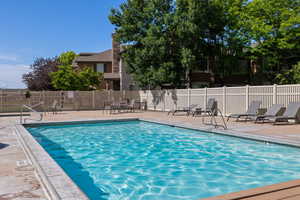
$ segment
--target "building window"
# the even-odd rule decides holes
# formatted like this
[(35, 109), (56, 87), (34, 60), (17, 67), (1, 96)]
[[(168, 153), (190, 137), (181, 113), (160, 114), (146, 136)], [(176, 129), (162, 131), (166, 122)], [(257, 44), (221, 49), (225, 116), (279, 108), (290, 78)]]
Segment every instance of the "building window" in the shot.
[(105, 65), (102, 63), (98, 63), (96, 66), (96, 72), (100, 72), (104, 73), (105, 71)]

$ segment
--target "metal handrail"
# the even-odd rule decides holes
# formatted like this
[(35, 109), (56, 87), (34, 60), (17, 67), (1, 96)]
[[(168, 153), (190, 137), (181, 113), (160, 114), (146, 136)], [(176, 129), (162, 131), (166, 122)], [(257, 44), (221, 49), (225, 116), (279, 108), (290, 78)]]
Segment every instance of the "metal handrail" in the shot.
[(227, 125), (223, 115), (220, 109), (216, 108), (217, 113), (219, 113), (222, 119), (223, 125), (219, 125), (216, 120), (214, 113), (215, 112), (208, 112), (208, 116), (210, 117), (210, 123), (204, 123), (204, 118), (202, 118), (202, 123), (208, 125), (213, 125), (215, 128), (220, 127), (225, 128), (223, 129), (227, 130)]
[(25, 108), (31, 112), (33, 112), (39, 114), (40, 119), (39, 117), (39, 119), (35, 119), (29, 118), (24, 119), (24, 123), (26, 123), (26, 120), (30, 119), (31, 120), (42, 121), (43, 117), (43, 113), (36, 111), (38, 110), (33, 109), (38, 106), (43, 105), (43, 102), (41, 102), (32, 106), (24, 105), (26, 104), (22, 105), (20, 115), (20, 123), (23, 123), (23, 111), (24, 111), (23, 109)]

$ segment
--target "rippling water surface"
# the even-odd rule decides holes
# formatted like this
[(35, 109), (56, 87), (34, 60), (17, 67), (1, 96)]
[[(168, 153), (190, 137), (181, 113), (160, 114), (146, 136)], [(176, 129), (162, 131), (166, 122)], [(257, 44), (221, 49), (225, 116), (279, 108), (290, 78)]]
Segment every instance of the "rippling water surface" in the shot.
[(93, 200), (117, 200), (121, 199), (140, 200), (175, 200), (180, 199), (193, 200), (266, 185), (300, 178), (300, 150), (296, 148), (241, 139), (163, 125), (139, 121), (132, 121), (128, 122), (119, 122), (33, 127), (28, 129), (35, 138), (88, 196)]

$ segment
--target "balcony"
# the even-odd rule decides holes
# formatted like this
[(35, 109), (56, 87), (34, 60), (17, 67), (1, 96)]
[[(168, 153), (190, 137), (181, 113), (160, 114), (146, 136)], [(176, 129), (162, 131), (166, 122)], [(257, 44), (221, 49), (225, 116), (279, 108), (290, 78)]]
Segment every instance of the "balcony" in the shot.
[(104, 79), (120, 79), (120, 74), (118, 73), (104, 73)]

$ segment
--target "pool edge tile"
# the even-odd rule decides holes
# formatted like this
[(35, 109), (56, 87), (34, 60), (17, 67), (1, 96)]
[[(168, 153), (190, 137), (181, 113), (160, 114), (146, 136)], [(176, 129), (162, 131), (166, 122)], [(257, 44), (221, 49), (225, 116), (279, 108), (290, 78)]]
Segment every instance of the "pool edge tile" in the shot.
[[(55, 200), (61, 199), (61, 200), (73, 198), (78, 198), (83, 200), (87, 200), (89, 199), (86, 195), (72, 180), (64, 171), (51, 157), (37, 141), (33, 137), (26, 129), (23, 125), (16, 125), (16, 134), (20, 142), (25, 144), (22, 145), (25, 153), (28, 158), (36, 169), (37, 174), (40, 181), (49, 199), (53, 199)], [(70, 194), (68, 195), (65, 194), (66, 188), (70, 191)], [(57, 184), (57, 179), (66, 184)], [(52, 166), (47, 168), (45, 165)]]

